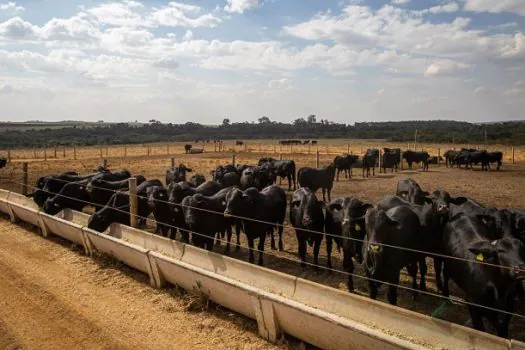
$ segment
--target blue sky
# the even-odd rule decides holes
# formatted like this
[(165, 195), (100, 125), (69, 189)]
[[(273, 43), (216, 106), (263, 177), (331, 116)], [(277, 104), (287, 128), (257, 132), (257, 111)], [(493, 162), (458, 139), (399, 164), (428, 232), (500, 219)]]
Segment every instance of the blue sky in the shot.
[(525, 120), (525, 0), (257, 0), (115, 1), (50, 0), (0, 1), (0, 86), (1, 120), (65, 120), (147, 121), (219, 123), (226, 117), (235, 121), (254, 120), (264, 115), (273, 120), (288, 121), (311, 114), (330, 120), (342, 122), (429, 119), (444, 119), (474, 121)]

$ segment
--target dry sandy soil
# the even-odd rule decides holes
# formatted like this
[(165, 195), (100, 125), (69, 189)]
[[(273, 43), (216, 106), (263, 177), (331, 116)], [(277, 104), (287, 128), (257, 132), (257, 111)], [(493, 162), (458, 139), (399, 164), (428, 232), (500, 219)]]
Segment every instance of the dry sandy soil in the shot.
[[(415, 168), (397, 173), (377, 174), (374, 178), (362, 179), (360, 169), (354, 169), (354, 176), (350, 181), (342, 177), (332, 191), (332, 198), (340, 196), (354, 196), (375, 203), (384, 195), (394, 193), (397, 180), (406, 177), (412, 177), (426, 190), (445, 189), (455, 196), (459, 195), (470, 196), (486, 205), (500, 207), (525, 208), (523, 193), (525, 186), (525, 164), (511, 165), (506, 160), (501, 171), (482, 172), (477, 169), (470, 171), (431, 166), (430, 172), (424, 173)], [(116, 317), (127, 317), (131, 305), (149, 303), (158, 306), (154, 299), (161, 298), (166, 302), (181, 305), (181, 297), (171, 298), (170, 292), (154, 291), (145, 285), (135, 282), (146, 278), (121, 266), (101, 267), (101, 261), (93, 262), (74, 253), (74, 262), (55, 264), (69, 270), (73, 276), (86, 278), (75, 285), (76, 291), (73, 295), (87, 298), (92, 293), (86, 291), (96, 282), (104, 287), (95, 299), (102, 309), (92, 313), (105, 315), (104, 320), (119, 329), (119, 333), (128, 335), (118, 337), (119, 341), (131, 342), (123, 345), (141, 344), (137, 338), (132, 336), (137, 324), (147, 325), (148, 332), (143, 332), (140, 337), (152, 337), (157, 328), (161, 334), (175, 335), (180, 326), (169, 332), (165, 332), (166, 322), (161, 322), (162, 326), (155, 326), (157, 318), (151, 313), (161, 312), (161, 318), (165, 317), (163, 309), (148, 307), (133, 308), (134, 322), (110, 321)], [(311, 268), (302, 270), (297, 262), (297, 243), (292, 228), (286, 228), (284, 234), (285, 251), (279, 252), (270, 250), (268, 238), (265, 246), (265, 266), (331, 286), (335, 288), (346, 289), (346, 276), (340, 272), (315, 271)], [(129, 149), (127, 158), (111, 156), (113, 150), (109, 149), (109, 167), (114, 168), (125, 168), (136, 174), (142, 174), (149, 178), (164, 179), (165, 171), (171, 162), (164, 146), (157, 153), (152, 150), (150, 156), (134, 155)], [(74, 170), (85, 173), (90, 171), (100, 163), (98, 150), (90, 152), (83, 150), (77, 153), (79, 160), (65, 159), (50, 159), (46, 162), (40, 161), (29, 161), (30, 184), (34, 184), (38, 176), (66, 170)], [(220, 334), (226, 335), (217, 342), (227, 347), (236, 347), (251, 344), (264, 344), (256, 338), (254, 324), (245, 335), (252, 340), (242, 345), (243, 340), (236, 345), (228, 342), (241, 339), (231, 335), (243, 333), (243, 329), (228, 316), (211, 312), (208, 319), (217, 322), (208, 328), (199, 326), (209, 332), (209, 328), (221, 327)], [(224, 164), (231, 161), (231, 153), (213, 153), (213, 147), (210, 153), (189, 155), (177, 154), (177, 162), (183, 162), (197, 172), (209, 175), (209, 171), (219, 164)], [(411, 291), (399, 290), (399, 306), (430, 315), (443, 304), (443, 298), (421, 295), (414, 301)], [(21, 164), (16, 161), (0, 172), (0, 187), (20, 191), (22, 187), (11, 180), (20, 182), (22, 178)], [(443, 307), (434, 316), (462, 324), (468, 320), (468, 313), (465, 307), (459, 304)], [(262, 156), (277, 156), (272, 153), (274, 146), (266, 146), (267, 153), (237, 153), (236, 162), (253, 164)], [(295, 159), (298, 168), (302, 166), (315, 166), (315, 151), (310, 154), (283, 154), (283, 159)], [(514, 317), (511, 323), (511, 337), (525, 341), (525, 318)], [(180, 312), (176, 314), (180, 323), (207, 322), (202, 314), (189, 314)], [(46, 246), (46, 253), (53, 244), (34, 235), (33, 250), (40, 250), (40, 246)], [(354, 278), (357, 293), (366, 295), (368, 290), (366, 281)], [(429, 260), (428, 285), (430, 292), (436, 292), (433, 271)], [(334, 269), (342, 270), (342, 256), (334, 250), (333, 257)], [(79, 341), (92, 341), (92, 330), (78, 332)], [(1, 255), (15, 254), (16, 249), (6, 249), (6, 243), (0, 240), (0, 251)], [(113, 300), (118, 297), (136, 297), (132, 303), (122, 301), (122, 308)], [(46, 290), (50, 293), (59, 293), (61, 284), (52, 282)], [(52, 269), (44, 268), (38, 274), (40, 280), (47, 279)], [(321, 166), (328, 164), (334, 156), (321, 154), (320, 159)], [(247, 260), (247, 250), (230, 254), (236, 258)], [(322, 243), (320, 263), (325, 266), (325, 247)], [(2, 268), (3, 256), (0, 260), (0, 276), (6, 276), (9, 272)], [(380, 300), (386, 300), (386, 287), (380, 288)], [(347, 152), (346, 147), (331, 147), (330, 151)], [(519, 303), (517, 313), (525, 315), (525, 305)], [(452, 285), (452, 292), (462, 298), (462, 292)], [(98, 278), (92, 279), (87, 271), (101, 273)], [(402, 285), (410, 286), (407, 276), (402, 275)], [(8, 327), (16, 343), (16, 328)], [(60, 247), (60, 256), (73, 254)], [(361, 267), (357, 265), (355, 274), (363, 275)], [(215, 251), (222, 253), (224, 246), (216, 246)], [(18, 229), (8, 225), (6, 232)], [(246, 247), (247, 241), (242, 236), (241, 244)], [(108, 292), (114, 284), (119, 286), (112, 292)], [(182, 344), (192, 344), (192, 337)], [(114, 154), (123, 154), (121, 149), (117, 151), (113, 149)], [(15, 293), (17, 300), (25, 294)], [(192, 332), (180, 332), (185, 336), (190, 336)], [(194, 338), (205, 341), (202, 335)], [(0, 333), (5, 328), (0, 322)], [(121, 284), (127, 286), (124, 294)], [(311, 248), (307, 260), (311, 261)], [(182, 322), (183, 316), (189, 318)], [(43, 255), (42, 259), (51, 259)], [(172, 339), (181, 339), (178, 335)], [(288, 187), (285, 180), (283, 186)]]

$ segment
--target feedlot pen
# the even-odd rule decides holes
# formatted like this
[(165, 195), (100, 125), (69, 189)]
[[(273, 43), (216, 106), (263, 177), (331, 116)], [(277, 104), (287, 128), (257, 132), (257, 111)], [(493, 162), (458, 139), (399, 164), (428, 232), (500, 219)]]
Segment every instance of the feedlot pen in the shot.
[[(453, 196), (469, 196), (487, 206), (518, 208), (525, 208), (525, 199), (522, 192), (525, 187), (525, 165), (518, 161), (514, 164), (510, 164), (508, 154), (505, 154), (502, 171), (479, 172), (479, 167), (469, 171), (430, 164), (429, 172), (421, 172), (416, 164), (410, 171), (404, 163), (404, 170), (397, 173), (380, 174), (376, 168), (376, 177), (361, 178), (361, 169), (354, 169), (354, 176), (350, 181), (341, 175), (332, 192), (332, 198), (343, 196), (354, 196), (375, 204), (383, 195), (395, 193), (395, 187), (398, 180), (405, 177), (411, 177), (419, 183), (424, 190), (446, 189)], [(167, 147), (155, 146), (149, 150), (150, 156), (134, 154), (128, 149), (126, 157), (116, 155), (123, 150), (115, 147), (108, 147), (108, 165), (111, 169), (126, 168), (133, 174), (141, 174), (149, 179), (158, 178), (164, 182), (165, 171), (171, 164), (170, 156), (175, 156), (177, 164), (181, 162), (193, 169), (193, 173), (202, 173), (209, 179), (209, 171), (219, 164), (231, 163), (232, 157), (231, 152), (207, 152), (200, 154), (184, 154), (183, 145), (171, 146), (170, 155), (166, 155)], [(21, 192), (21, 184), (13, 183), (10, 178), (22, 183), (23, 176), (21, 161), (29, 162), (29, 184), (34, 185), (38, 176), (69, 170), (86, 173), (95, 168), (101, 161), (99, 148), (85, 148), (76, 150), (77, 160), (61, 157), (60, 151), (56, 159), (32, 159), (33, 152), (28, 150), (12, 152), (13, 161), (5, 168), (0, 171), (0, 188)], [(271, 254), (265, 255), (265, 267), (273, 269), (343, 290), (346, 288), (346, 275), (335, 272), (329, 272), (322, 269), (316, 271), (309, 267), (303, 271), (298, 264), (290, 260), (298, 260), (295, 232), (286, 227), (283, 235), (284, 245), (284, 252), (272, 251), (267, 240), (265, 250)], [(411, 310), (461, 324), (465, 324), (469, 317), (465, 306), (457, 304), (443, 306), (443, 299), (421, 294), (415, 301), (410, 291), (399, 289), (398, 306)], [(266, 145), (267, 152), (258, 152), (256, 146), (248, 152), (236, 152), (236, 163), (256, 164), (260, 157), (269, 156), (279, 159), (279, 154), (274, 154), (272, 148), (280, 146)], [(297, 169), (304, 166), (316, 167), (316, 150), (311, 153), (282, 154), (282, 159), (293, 159), (296, 163)], [(510, 324), (510, 336), (514, 339), (525, 341), (525, 319), (514, 317)], [(365, 279), (353, 278), (357, 294), (368, 295), (368, 287)], [(429, 269), (427, 286), (430, 292), (437, 293), (433, 271), (432, 261), (428, 260)], [(342, 270), (342, 255), (334, 249), (332, 258), (335, 270)], [(336, 155), (321, 153), (319, 157), (320, 166), (327, 165)], [(248, 250), (242, 248), (240, 252), (231, 252), (230, 256), (247, 261), (248, 257)], [(401, 285), (410, 287), (410, 281), (405, 271), (402, 271)], [(324, 240), (320, 252), (320, 264), (326, 267)], [(515, 313), (525, 315), (525, 304), (520, 300)], [(451, 291), (454, 296), (462, 297), (462, 292), (451, 282)], [(379, 300), (386, 301), (386, 286), (379, 290)], [(357, 265), (354, 274), (365, 275), (362, 267)], [(215, 252), (222, 253), (225, 245), (215, 246)], [(312, 254), (310, 249), (307, 256), (307, 262), (312, 262)], [(247, 246), (246, 239), (241, 235), (241, 245)], [(26, 155), (22, 152), (28, 153), (26, 158), (17, 158), (15, 154)], [(348, 152), (344, 147), (339, 147), (340, 154)], [(150, 222), (148, 229), (151, 233), (154, 227)], [(372, 144), (362, 148), (375, 147), (381, 146)], [(440, 147), (441, 155), (448, 148)], [(285, 179), (282, 185), (287, 190), (287, 184)], [(329, 149), (330, 154), (338, 149)], [(496, 146), (488, 150), (499, 150)], [(101, 152), (105, 159), (105, 148)], [(384, 144), (387, 148), (394, 145)], [(438, 155), (432, 151), (430, 155)], [(515, 152), (521, 155), (521, 150)], [(319, 148), (324, 149), (322, 143)]]

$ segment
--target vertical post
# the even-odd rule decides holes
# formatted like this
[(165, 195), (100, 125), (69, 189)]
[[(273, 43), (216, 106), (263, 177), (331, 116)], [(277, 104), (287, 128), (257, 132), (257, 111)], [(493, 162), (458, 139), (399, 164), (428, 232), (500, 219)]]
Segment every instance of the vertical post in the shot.
[[(244, 152), (247, 152), (247, 148), (248, 150), (247, 146), (247, 142), (244, 142)], [(260, 151), (260, 143), (259, 145), (259, 153)]]
[(105, 149), (106, 153), (105, 151), (106, 157), (108, 157), (108, 147), (107, 145)]
[[(379, 173), (381, 173), (381, 168), (382, 156), (382, 152), (383, 151), (379, 150), (378, 167), (379, 165)], [(385, 172), (386, 174), (386, 170), (385, 168)]]
[(259, 143), (259, 153), (261, 153), (261, 143)]
[(25, 162), (23, 164), (23, 182), (22, 193), (23, 195), (27, 195), (28, 189), (28, 164), (29, 163)]
[(175, 165), (175, 157), (172, 157), (171, 160), (171, 167), (173, 168)]
[(281, 152), (279, 155), (279, 160), (282, 160), (283, 159), (282, 154)]
[(102, 148), (99, 148), (100, 159), (101, 158), (103, 158), (103, 153)]
[(166, 147), (166, 151), (167, 153), (165, 154), (169, 155), (170, 151), (170, 147), (168, 143)]
[(73, 148), (74, 160), (78, 159), (77, 158), (76, 151), (76, 147), (74, 146)]
[(350, 154), (350, 144), (347, 144), (347, 154)]
[(37, 154), (35, 148), (33, 148), (33, 158), (36, 159), (37, 159)]
[(236, 166), (235, 165), (235, 163), (236, 155), (234, 151), (232, 154), (232, 165)]
[(138, 211), (137, 194), (137, 179), (134, 177), (132, 177), (128, 179), (129, 185), (129, 195), (130, 217), (130, 223), (131, 227), (137, 227), (138, 225), (138, 219), (137, 215)]
[(329, 147), (327, 143), (326, 145), (326, 153), (328, 156), (329, 152)]
[(8, 149), (7, 154), (8, 162), (11, 162), (11, 151), (12, 150)]
[(277, 143), (275, 143), (274, 146), (274, 153), (278, 153), (276, 151)]
[(149, 145), (147, 148), (147, 154), (149, 157), (151, 150), (150, 146)]
[(47, 150), (45, 146), (44, 148), (44, 160), (48, 161), (47, 160)]
[(54, 146), (54, 157), (56, 160), (57, 156), (57, 148), (58, 147)]
[(291, 143), (290, 148), (290, 154), (293, 154), (293, 146)]
[(63, 151), (63, 158), (66, 158), (66, 149), (64, 146)]
[(308, 146), (308, 153), (311, 154), (311, 141)]
[(438, 167), (440, 166), (441, 160), (441, 156), (440, 149), (438, 146)]
[(217, 144), (218, 143), (214, 142), (214, 152), (217, 152)]
[(512, 147), (512, 164), (515, 164), (515, 149), (516, 148)]
[(316, 168), (319, 168), (319, 151), (317, 151), (316, 154)]
[(417, 136), (418, 130), (416, 129), (414, 137), (414, 151), (418, 150), (417, 149)]
[(105, 170), (107, 167), (107, 160), (105, 157), (102, 162), (102, 165)]

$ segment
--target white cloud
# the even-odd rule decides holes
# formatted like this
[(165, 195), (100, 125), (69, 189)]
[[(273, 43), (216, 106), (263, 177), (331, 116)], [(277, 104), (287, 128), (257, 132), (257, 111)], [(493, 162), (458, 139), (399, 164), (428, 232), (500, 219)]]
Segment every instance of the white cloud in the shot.
[(414, 11), (414, 13), (421, 14), (431, 14), (448, 13), (452, 13), (457, 12), (460, 8), (458, 4), (454, 2), (450, 2), (445, 4), (432, 7), (427, 9), (416, 11)]
[(0, 86), (0, 94), (10, 94), (14, 92), (15, 90), (13, 86), (14, 85), (8, 84), (10, 83), (6, 83)]
[(425, 77), (438, 76), (452, 76), (456, 74), (461, 70), (466, 69), (471, 67), (471, 65), (463, 63), (450, 60), (441, 60), (433, 63), (428, 66), (424, 74)]
[(100, 23), (117, 26), (135, 26), (143, 24), (145, 23), (141, 15), (133, 11), (143, 6), (140, 3), (131, 1), (121, 3), (119, 2), (105, 3), (86, 11), (95, 17)]
[(523, 86), (525, 85), (525, 81), (521, 80), (517, 80), (519, 81), (516, 81), (514, 85), (517, 86)]
[(177, 27), (177, 26), (193, 28), (202, 27), (216, 27), (222, 20), (209, 13), (201, 15), (197, 15), (201, 12), (201, 7), (175, 2), (169, 2), (168, 6), (164, 6), (160, 8), (154, 8), (153, 12), (148, 15), (147, 19), (152, 25), (156, 26)]
[(479, 93), (486, 91), (486, 87), (482, 86), (479, 86), (475, 88), (474, 91), (474, 92)]
[(183, 40), (191, 40), (193, 37), (193, 32), (191, 30), (187, 30), (184, 35)]
[(179, 64), (175, 58), (171, 57), (166, 57), (154, 61), (153, 64), (154, 67), (165, 68), (171, 69), (175, 69), (179, 67)]
[(381, 89), (377, 91), (377, 95), (382, 95), (385, 91), (385, 89)]
[(464, 7), (465, 10), (477, 12), (489, 12), (493, 13), (510, 12), (516, 13), (520, 15), (525, 16), (525, 2), (522, 0), (466, 0)]
[(22, 6), (18, 6), (16, 2), (8, 2), (6, 3), (0, 3), (0, 12), (4, 12), (8, 14), (16, 14), (24, 11), (26, 9)]
[(525, 94), (525, 89), (521, 88), (510, 88), (504, 91), (504, 93), (505, 96), (513, 97), (514, 96), (520, 96)]
[(33, 40), (37, 38), (39, 31), (38, 26), (33, 25), (30, 23), (25, 21), (19, 17), (14, 17), (0, 24), (0, 36), (7, 39), (16, 40)]
[(397, 5), (401, 5), (409, 3), (412, 0), (392, 0), (391, 3)]
[(245, 11), (250, 10), (256, 8), (260, 6), (259, 0), (227, 0), (227, 4), (224, 7), (224, 11), (228, 12), (229, 13), (236, 13), (243, 14), (244, 12)]

